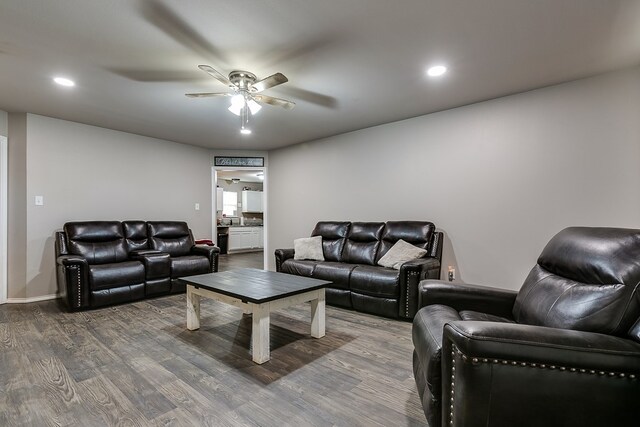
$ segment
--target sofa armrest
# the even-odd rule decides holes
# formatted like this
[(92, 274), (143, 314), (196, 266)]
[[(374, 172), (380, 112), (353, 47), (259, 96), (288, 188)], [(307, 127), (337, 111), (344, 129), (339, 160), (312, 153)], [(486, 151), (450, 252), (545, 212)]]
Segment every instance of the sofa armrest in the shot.
[(56, 258), (56, 264), (58, 288), (58, 292), (65, 305), (71, 310), (77, 310), (89, 307), (89, 281), (88, 277), (89, 271), (89, 264), (85, 258), (74, 255), (61, 255)]
[(478, 311), (503, 317), (512, 318), (512, 310), (517, 295), (517, 291), (469, 284), (464, 284), (435, 280), (426, 280), (420, 283), (419, 290), (419, 307), (437, 304), (449, 306), (459, 311), (466, 310)]
[(492, 322), (453, 321), (444, 326), (443, 359), (442, 373), (443, 381), (443, 425), (470, 426), (502, 425), (499, 420), (509, 420), (510, 425), (598, 426), (603, 425), (627, 426), (636, 425), (640, 411), (637, 404), (640, 398), (640, 344), (628, 339), (600, 334), (527, 325)]
[(204, 245), (196, 245), (191, 248), (191, 253), (195, 255), (200, 255), (205, 256), (209, 259), (210, 267), (210, 272), (218, 272), (218, 258), (220, 250), (219, 247)]
[(418, 286), (421, 280), (428, 279), (435, 279), (439, 278), (440, 266), (440, 261), (436, 258), (427, 257), (429, 258), (421, 258), (407, 262), (401, 265), (399, 273), (400, 298), (399, 311), (399, 316), (402, 318), (413, 319), (419, 307), (418, 303), (419, 297)]
[(293, 258), (295, 254), (294, 249), (277, 249), (275, 250), (276, 272), (280, 272), (282, 264), (285, 260)]

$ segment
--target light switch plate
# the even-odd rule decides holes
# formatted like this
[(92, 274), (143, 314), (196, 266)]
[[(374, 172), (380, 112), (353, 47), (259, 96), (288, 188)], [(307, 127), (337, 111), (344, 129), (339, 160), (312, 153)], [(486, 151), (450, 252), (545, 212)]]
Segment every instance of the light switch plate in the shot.
[(35, 205), (38, 206), (43, 206), (44, 204), (44, 200), (43, 196), (35, 196)]
[(195, 203), (195, 210), (198, 211), (200, 210), (200, 205), (199, 203)]

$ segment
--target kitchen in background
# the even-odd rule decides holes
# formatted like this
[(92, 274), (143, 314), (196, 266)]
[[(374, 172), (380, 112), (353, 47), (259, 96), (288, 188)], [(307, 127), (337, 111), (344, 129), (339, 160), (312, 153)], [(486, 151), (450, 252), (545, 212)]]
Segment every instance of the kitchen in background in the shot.
[(217, 210), (216, 214), (218, 239), (217, 243), (221, 250), (221, 254), (255, 251), (264, 251), (263, 208), (264, 204), (263, 191), (263, 170), (218, 170), (217, 175), (216, 202)]

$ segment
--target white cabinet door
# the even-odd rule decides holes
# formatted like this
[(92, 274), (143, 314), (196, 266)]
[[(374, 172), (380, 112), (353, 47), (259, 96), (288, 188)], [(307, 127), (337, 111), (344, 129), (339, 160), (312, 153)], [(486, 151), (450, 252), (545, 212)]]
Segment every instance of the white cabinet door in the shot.
[(259, 191), (242, 191), (242, 212), (257, 213), (263, 212), (263, 192)]
[(234, 250), (251, 249), (251, 231), (245, 228), (238, 229), (230, 228), (229, 235), (229, 240), (228, 244), (229, 246), (229, 250)]
[(218, 211), (222, 211), (223, 209), (223, 190), (221, 187), (217, 187), (216, 190), (216, 210)]
[(257, 227), (258, 229), (258, 236), (259, 234), (258, 243), (258, 248), (264, 248), (264, 228), (262, 227)]

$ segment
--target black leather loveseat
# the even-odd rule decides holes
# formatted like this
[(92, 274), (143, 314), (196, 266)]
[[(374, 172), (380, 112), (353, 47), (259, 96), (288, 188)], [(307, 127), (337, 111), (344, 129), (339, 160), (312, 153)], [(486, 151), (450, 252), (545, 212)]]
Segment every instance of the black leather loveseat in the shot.
[(196, 246), (191, 232), (186, 222), (170, 221), (87, 221), (66, 223), (61, 231), (56, 232), (56, 249), (58, 291), (63, 302), (69, 309), (76, 310), (130, 301), (146, 297), (185, 291), (185, 287), (177, 279), (181, 277), (217, 271), (219, 247)]
[(640, 230), (574, 227), (559, 232), (546, 246), (519, 292), (495, 288), (425, 280), (420, 286), (422, 308), (416, 314), (413, 325), (414, 359), (414, 375), (429, 426), (479, 427), (546, 426), (579, 427), (627, 427), (640, 426)]
[[(326, 290), (326, 300), (329, 304), (351, 308), (361, 311), (393, 318), (414, 318), (418, 305), (418, 283), (425, 278), (439, 279), (440, 275), (443, 236), (441, 232), (436, 232), (434, 224), (430, 222), (410, 221), (370, 222), (341, 222), (326, 221), (317, 223), (311, 235), (322, 237), (322, 249), (325, 261), (299, 260), (294, 259), (294, 249), (279, 249), (275, 251), (276, 271), (326, 280), (333, 282)], [(399, 270), (379, 266), (377, 263), (399, 239), (428, 251), (425, 257), (404, 263)]]

